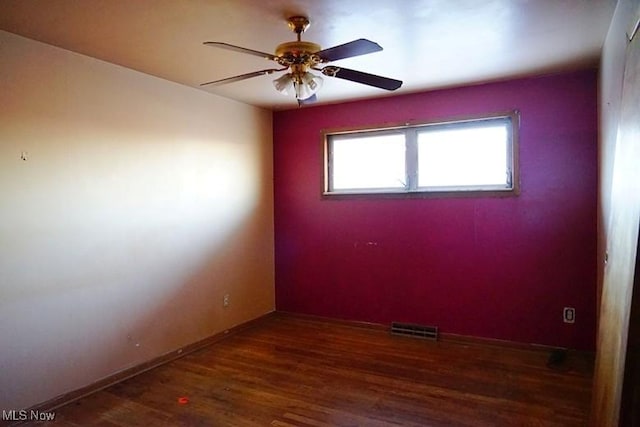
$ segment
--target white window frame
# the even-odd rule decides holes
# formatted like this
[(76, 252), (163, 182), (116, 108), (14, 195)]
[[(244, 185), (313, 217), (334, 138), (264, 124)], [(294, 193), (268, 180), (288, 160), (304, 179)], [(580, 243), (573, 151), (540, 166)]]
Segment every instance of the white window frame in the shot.
[[(367, 128), (330, 130), (323, 132), (324, 168), (323, 195), (331, 198), (336, 197), (365, 196), (415, 197), (504, 196), (511, 196), (518, 195), (520, 190), (518, 160), (518, 144), (519, 114), (516, 110), (511, 112), (495, 114), (478, 117), (397, 125), (390, 125)], [(422, 131), (443, 128), (475, 126), (484, 123), (507, 123), (508, 136), (507, 159), (506, 163), (507, 185), (485, 185), (422, 187), (418, 187), (418, 134)], [(381, 135), (392, 132), (405, 134), (405, 186), (401, 188), (378, 188), (334, 189), (332, 184), (333, 140), (348, 136), (362, 137)]]

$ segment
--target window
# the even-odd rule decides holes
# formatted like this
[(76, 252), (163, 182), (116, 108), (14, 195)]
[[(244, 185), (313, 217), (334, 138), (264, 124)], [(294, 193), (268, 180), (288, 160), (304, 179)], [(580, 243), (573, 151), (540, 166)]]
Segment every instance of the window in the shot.
[(488, 193), (517, 194), (517, 113), (509, 114), (473, 119), (416, 125), (410, 125), (371, 130), (354, 130), (325, 133), (325, 186), (324, 191), (325, 195), (364, 194), (395, 194), (410, 195)]

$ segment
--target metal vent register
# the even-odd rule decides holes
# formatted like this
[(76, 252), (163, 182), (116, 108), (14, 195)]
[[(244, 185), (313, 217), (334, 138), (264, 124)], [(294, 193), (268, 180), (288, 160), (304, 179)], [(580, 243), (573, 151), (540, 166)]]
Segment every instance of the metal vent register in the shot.
[(392, 322), (391, 327), (391, 334), (396, 335), (408, 336), (426, 339), (434, 340), (438, 340), (438, 328), (435, 326), (427, 326), (394, 322)]

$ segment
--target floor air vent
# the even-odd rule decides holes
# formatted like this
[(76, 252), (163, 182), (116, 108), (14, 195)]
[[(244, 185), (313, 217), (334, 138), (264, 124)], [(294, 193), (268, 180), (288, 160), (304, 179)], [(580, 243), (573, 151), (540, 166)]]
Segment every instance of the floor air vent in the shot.
[(408, 336), (426, 339), (437, 340), (438, 336), (438, 328), (435, 326), (426, 326), (411, 324), (402, 323), (396, 322), (392, 322), (391, 327), (391, 334), (396, 335)]

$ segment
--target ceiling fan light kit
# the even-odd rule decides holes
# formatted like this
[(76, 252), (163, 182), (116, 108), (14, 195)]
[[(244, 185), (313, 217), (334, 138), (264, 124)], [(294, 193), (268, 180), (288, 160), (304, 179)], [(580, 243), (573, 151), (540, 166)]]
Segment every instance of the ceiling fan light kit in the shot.
[(287, 73), (278, 78), (273, 81), (274, 86), (278, 92), (284, 95), (288, 95), (292, 89), (297, 99), (302, 101), (311, 98), (322, 86), (323, 81), (322, 77), (313, 74), (309, 72), (305, 72), (303, 73)]
[(213, 86), (230, 83), (282, 71), (288, 72), (274, 80), (273, 84), (276, 90), (285, 95), (293, 92), (299, 105), (316, 100), (316, 94), (321, 88), (324, 81), (321, 77), (310, 72), (310, 70), (320, 71), (325, 76), (338, 78), (376, 87), (387, 90), (396, 90), (402, 85), (402, 81), (336, 66), (318, 67), (323, 64), (341, 59), (372, 53), (383, 50), (378, 44), (366, 39), (359, 39), (337, 46), (322, 50), (318, 44), (301, 40), (301, 35), (310, 25), (309, 18), (302, 16), (294, 16), (287, 19), (288, 26), (297, 36), (297, 40), (283, 43), (277, 46), (274, 55), (221, 42), (203, 42), (206, 45), (261, 57), (275, 62), (284, 68), (267, 69), (204, 83), (200, 86)]

